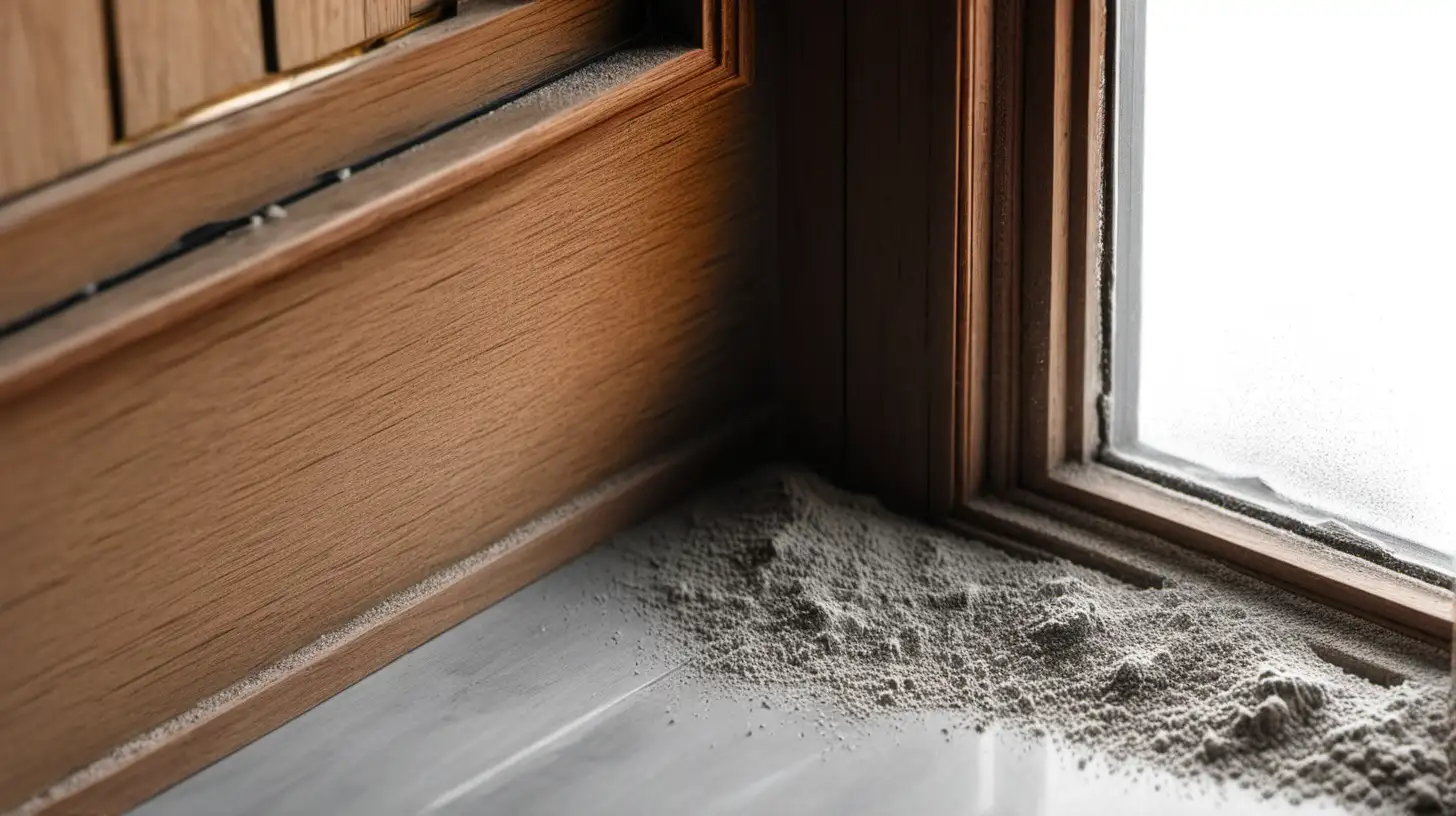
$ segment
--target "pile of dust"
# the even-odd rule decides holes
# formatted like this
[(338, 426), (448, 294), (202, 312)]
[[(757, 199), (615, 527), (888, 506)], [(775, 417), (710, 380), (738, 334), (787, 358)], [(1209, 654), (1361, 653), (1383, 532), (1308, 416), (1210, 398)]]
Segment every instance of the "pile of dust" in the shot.
[(1028, 561), (886, 513), (870, 500), (838, 492), (808, 473), (771, 470), (717, 492), (694, 506), (685, 530), (617, 542), (639, 570), (628, 586), (670, 623), (707, 677), (750, 694), (768, 688), (834, 705), (851, 717), (867, 717), (886, 710), (964, 709), (969, 726), (991, 723), (1049, 734), (1118, 759), (1139, 758), (1182, 776), (1224, 780), (1289, 800), (1330, 796), (1356, 808), (1422, 813), (1456, 811), (1444, 745), (1450, 729), (1440, 671), (1384, 687), (1324, 661), (1289, 624), (1289, 613), (1211, 585), (1175, 583), (1144, 590), (1063, 561)]

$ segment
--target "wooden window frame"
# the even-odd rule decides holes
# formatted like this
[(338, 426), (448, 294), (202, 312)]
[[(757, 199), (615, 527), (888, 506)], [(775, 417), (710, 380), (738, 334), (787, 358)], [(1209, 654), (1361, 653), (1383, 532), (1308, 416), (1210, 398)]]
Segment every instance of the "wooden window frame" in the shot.
[(1027, 508), (1062, 521), (1097, 516), (1211, 556), (1249, 574), (1449, 649), (1452, 637), (1451, 591), (1111, 466), (1099, 460), (1103, 307), (1099, 270), (1110, 262), (1103, 233), (1111, 189), (1104, 172), (1111, 122), (1107, 94), (1115, 87), (1115, 66), (1110, 61), (1114, 0), (969, 0), (960, 3), (963, 35), (955, 67), (972, 115), (957, 126), (960, 235), (956, 279), (956, 356), (949, 382), (956, 393), (954, 498), (948, 507), (930, 502), (931, 513), (943, 512), (954, 525), (1046, 542), (1047, 532), (1018, 512)]
[[(1105, 566), (1109, 557), (1138, 582), (1148, 534), (1329, 605), (1359, 614), (1392, 629), (1451, 648), (1452, 592), (1100, 462), (1102, 201), (1106, 197), (1103, 135), (1109, 126), (1102, 90), (1113, 87), (1107, 57), (1111, 0), (934, 0), (913, 4), (878, 4), (862, 0), (807, 0), (790, 13), (789, 46), (803, 53), (781, 91), (781, 150), (795, 152), (796, 171), (785, 175), (780, 200), (785, 312), (801, 316), (788, 331), (783, 390), (791, 449), (852, 488), (876, 494), (891, 509), (942, 521), (988, 539), (1031, 541), (1062, 556)], [(1096, 553), (1069, 531), (1111, 523), (1119, 530)], [(840, 49), (808, 46), (810, 23), (845, 32)], [(842, 167), (843, 185), (821, 183)], [(821, 97), (842, 96), (843, 112)]]

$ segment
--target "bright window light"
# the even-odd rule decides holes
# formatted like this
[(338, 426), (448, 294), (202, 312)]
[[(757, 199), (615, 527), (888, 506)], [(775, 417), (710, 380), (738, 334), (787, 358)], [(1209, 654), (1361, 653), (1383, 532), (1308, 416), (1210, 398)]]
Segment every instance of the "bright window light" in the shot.
[(1456, 47), (1456, 0), (1145, 0), (1140, 263), (1129, 278), (1119, 269), (1115, 284), (1135, 286), (1141, 315), (1114, 343), (1114, 364), (1136, 368), (1132, 394), (1113, 392), (1114, 408), (1136, 431), (1114, 438), (1114, 447), (1145, 454), (1233, 493), (1278, 495), (1300, 520), (1377, 533), (1456, 555)]

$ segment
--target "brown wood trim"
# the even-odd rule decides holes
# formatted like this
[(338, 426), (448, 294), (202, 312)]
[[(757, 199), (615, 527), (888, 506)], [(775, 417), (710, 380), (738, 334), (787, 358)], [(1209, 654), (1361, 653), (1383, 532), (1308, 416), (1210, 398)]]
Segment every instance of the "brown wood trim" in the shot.
[(1098, 401), (1102, 386), (1100, 366), (1101, 335), (1100, 272), (1103, 257), (1104, 129), (1106, 118), (1107, 0), (1090, 0), (1075, 3), (1070, 59), (1069, 161), (1066, 337), (1082, 341), (1069, 343), (1065, 363), (1063, 456), (1070, 461), (1089, 462), (1096, 454), (1100, 443)]
[(988, 360), (985, 415), (988, 429), (985, 436), (983, 491), (993, 494), (1014, 487), (1016, 481), (1019, 413), (1021, 274), (1023, 50), (1024, 0), (995, 0), (993, 56), (991, 207), (991, 236), (989, 280)]
[[(0, 738), (0, 807), (9, 806), (57, 777), (298, 647), (571, 492), (766, 397), (771, 366), (767, 333), (774, 280), (765, 222), (770, 211), (760, 94), (700, 52), (671, 57), (644, 72), (609, 73), (524, 99), (481, 125), (492, 138), (440, 139), (312, 197), (221, 256), (126, 303), (115, 337), (104, 319), (76, 345), (63, 332), (50, 338), (76, 355), (0, 397), (0, 538), (8, 544), (0, 584), (0, 652), (25, 659), (0, 661), (0, 720), (27, 740)], [(736, 60), (745, 67), (752, 37), (741, 37)], [(87, 304), (119, 303), (127, 285)]]
[(779, 267), (782, 284), (781, 333), (783, 344), (780, 375), (790, 450), (832, 478), (840, 476), (844, 462), (845, 292), (845, 0), (802, 0), (781, 6), (776, 51), (776, 130), (779, 159)]
[(771, 450), (776, 436), (774, 413), (763, 410), (723, 425), (625, 471), (545, 513), (486, 548), (386, 600), (344, 626), (133, 741), (118, 747), (111, 757), (82, 769), (22, 806), (24, 813), (121, 813), (280, 726), (382, 666), (533, 581), (614, 534), (683, 499), (706, 480)]
[(689, 94), (710, 86), (737, 87), (746, 80), (725, 70), (700, 51), (692, 51), (649, 70), (634, 81), (598, 94), (555, 97), (555, 105), (521, 107), (489, 116), (433, 140), (431, 150), (408, 153), (290, 206), (287, 218), (258, 233), (240, 231), (40, 323), (0, 343), (0, 402), (11, 399), (75, 368), (164, 329), (449, 196), (641, 104), (664, 102), (664, 94)]
[(1046, 496), (1199, 551), (1282, 585), (1295, 587), (1331, 605), (1420, 632), (1436, 643), (1451, 641), (1453, 593), (1348, 554), (1103, 465), (1066, 464), (1052, 471), (1038, 490)]
[[(967, 256), (970, 194), (968, 170), (972, 121), (971, 95), (975, 87), (971, 70), (976, 38), (974, 3), (957, 0), (930, 20), (929, 48), (932, 65), (954, 65), (954, 71), (932, 70), (930, 87), (931, 105), (930, 131), (955, 134), (955, 139), (933, 139), (929, 151), (928, 249), (926, 279), (927, 435), (925, 514), (938, 517), (950, 512), (956, 492), (957, 341), (957, 319), (964, 311)], [(933, 174), (947, 172), (952, 180), (939, 184)]]
[[(1104, 260), (1102, 212), (1108, 67), (1109, 11), (1105, 0), (992, 0), (995, 34), (993, 44), (991, 215), (988, 281), (990, 304), (981, 326), (973, 310), (958, 321), (960, 357), (957, 370), (965, 380), (959, 467), (963, 475), (957, 515), (984, 516), (988, 502), (1024, 503), (1031, 513), (1082, 514), (1082, 519), (1108, 519), (1203, 553), (1270, 582), (1375, 620), (1396, 630), (1438, 640), (1450, 639), (1452, 593), (1092, 461), (1100, 443), (1098, 405), (1101, 389), (1101, 295), (1097, 273)], [(968, 285), (977, 286), (974, 236)], [(1028, 534), (1002, 525), (1003, 535)], [(984, 341), (984, 364), (976, 349)], [(975, 384), (986, 383), (978, 399)]]
[[(981, 497), (965, 503), (945, 524), (973, 538), (1004, 547), (1004, 539), (1021, 544), (1030, 553), (1011, 552), (1024, 558), (1037, 554), (1057, 557), (1106, 574), (1137, 588), (1163, 587), (1171, 577), (1175, 581), (1184, 568), (1168, 557), (1168, 549), (1176, 546), (1146, 533), (1035, 493), (1015, 491), (1003, 497)], [(1370, 621), (1396, 633), (1445, 649), (1451, 648), (1450, 642), (1429, 632), (1373, 613), (1367, 608), (1347, 606), (1339, 610)], [(1328, 607), (1329, 598), (1318, 595), (1298, 585), (1278, 580), (1271, 575), (1230, 562), (1220, 562), (1236, 572)]]
[[(0, 200), (105, 157), (113, 137), (114, 109), (108, 86), (108, 14), (103, 1), (58, 3), (53, 0), (8, 0), (0, 5), (0, 123)], [(8, 263), (7, 253), (0, 247), (0, 263)]]
[(1025, 88), (1022, 191), (1021, 270), (1021, 434), (1021, 469), (1033, 474), (1058, 465), (1064, 457), (1065, 384), (1067, 361), (1067, 236), (1068, 228), (1073, 0), (1027, 0), (1024, 75)]
[(963, 0), (900, 4), (852, 0), (846, 6), (846, 104), (845, 475), (853, 485), (876, 493), (896, 509), (922, 515), (947, 511), (954, 487), (956, 336), (954, 323), (959, 307), (964, 182), (966, 58), (974, 18)]
[(556, 0), (509, 5), (487, 4), (364, 55), (343, 72), (260, 105), (119, 156), (94, 169), (24, 195), (0, 207), (0, 325), (158, 255), (184, 233), (209, 222), (233, 220), (309, 185), (317, 176), (365, 158), (493, 100), (527, 88), (608, 50), (639, 30), (642, 18), (637, 0)]
[(985, 478), (988, 432), (989, 328), (991, 320), (992, 173), (993, 161), (993, 99), (995, 95), (994, 47), (996, 18), (994, 0), (975, 0), (972, 12), (969, 76), (967, 163), (963, 180), (966, 196), (961, 224), (963, 232), (961, 278), (964, 295), (957, 299), (957, 422), (956, 453), (958, 457), (955, 498), (958, 504), (982, 492)]

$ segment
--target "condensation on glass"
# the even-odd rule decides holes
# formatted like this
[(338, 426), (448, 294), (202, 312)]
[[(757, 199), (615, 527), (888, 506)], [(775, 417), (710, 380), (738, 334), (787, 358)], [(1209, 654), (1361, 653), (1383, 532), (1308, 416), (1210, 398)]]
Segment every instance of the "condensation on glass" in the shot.
[(1456, 1), (1438, 0), (1142, 0), (1117, 4), (1115, 68), (1113, 258), (1107, 287), (1112, 316), (1106, 459), (1244, 511), (1359, 546), (1392, 552), (1406, 562), (1448, 572), (1456, 547), (1456, 195), (1456, 60), (1448, 40), (1456, 25)]

